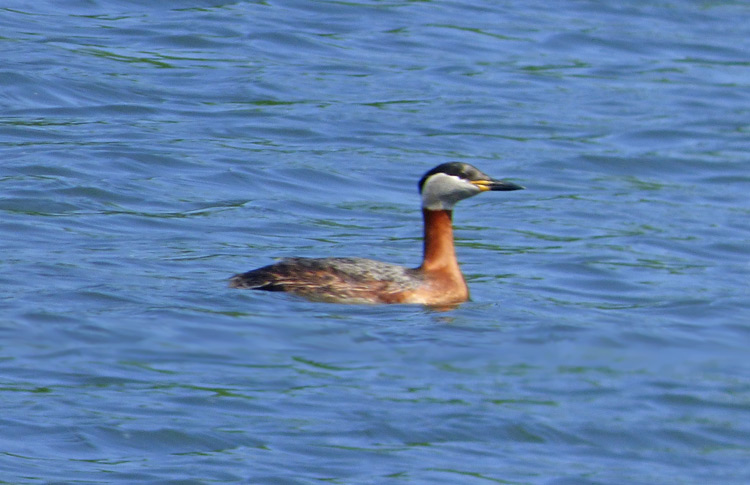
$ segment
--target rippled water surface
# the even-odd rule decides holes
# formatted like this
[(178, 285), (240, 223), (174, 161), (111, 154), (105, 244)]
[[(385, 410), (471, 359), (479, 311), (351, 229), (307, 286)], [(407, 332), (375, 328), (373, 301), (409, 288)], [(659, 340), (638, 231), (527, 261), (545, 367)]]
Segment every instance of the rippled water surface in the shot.
[[(746, 2), (278, 1), (65, 1), (5, 2), (0, 9), (0, 233), (4, 246), (0, 255), (0, 483), (549, 484), (750, 484), (750, 257), (750, 140), (750, 8)], [(365, 256), (416, 267), (421, 254), (421, 218), (416, 182), (427, 169), (454, 159), (527, 186), (525, 191), (486, 194), (459, 204), (455, 216), (459, 255), (472, 291), (472, 301), (445, 312), (413, 306), (353, 306), (313, 303), (280, 294), (229, 290), (227, 277), (285, 256)]]

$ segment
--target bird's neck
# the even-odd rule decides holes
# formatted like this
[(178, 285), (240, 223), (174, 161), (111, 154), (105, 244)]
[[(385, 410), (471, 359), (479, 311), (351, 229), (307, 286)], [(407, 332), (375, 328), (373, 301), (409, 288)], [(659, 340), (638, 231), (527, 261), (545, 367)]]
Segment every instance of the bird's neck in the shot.
[(432, 210), (423, 208), (424, 228), (424, 249), (423, 262), (420, 269), (426, 272), (437, 271), (455, 274), (463, 280), (457, 260), (455, 251), (452, 222), (452, 210)]

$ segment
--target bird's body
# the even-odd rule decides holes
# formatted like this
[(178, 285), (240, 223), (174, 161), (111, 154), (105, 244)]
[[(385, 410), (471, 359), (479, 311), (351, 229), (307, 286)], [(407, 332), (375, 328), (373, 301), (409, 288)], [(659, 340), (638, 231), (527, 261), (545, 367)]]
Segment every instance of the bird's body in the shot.
[(364, 258), (287, 258), (277, 263), (234, 277), (231, 283), (234, 288), (247, 288), (271, 291), (283, 291), (293, 293), (311, 300), (358, 303), (404, 303), (404, 293), (417, 290), (425, 280), (418, 270)]
[(468, 299), (469, 291), (455, 255), (452, 222), (452, 206), (460, 200), (488, 190), (516, 190), (524, 187), (492, 179), (467, 163), (450, 162), (438, 166), (426, 173), (419, 183), (422, 200), (424, 224), (424, 252), (422, 265), (414, 269), (363, 258), (288, 258), (274, 264), (234, 276), (230, 281), (230, 287), (293, 293), (311, 300), (347, 303), (408, 303), (440, 306), (460, 303)]

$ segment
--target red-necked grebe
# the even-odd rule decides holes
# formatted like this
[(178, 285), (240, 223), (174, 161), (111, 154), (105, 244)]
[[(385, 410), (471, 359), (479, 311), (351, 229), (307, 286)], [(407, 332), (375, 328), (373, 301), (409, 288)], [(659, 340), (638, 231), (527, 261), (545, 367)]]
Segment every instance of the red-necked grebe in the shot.
[(461, 303), (469, 299), (469, 291), (455, 255), (452, 222), (452, 209), (457, 202), (485, 191), (511, 191), (525, 188), (510, 182), (493, 179), (468, 163), (451, 162), (440, 165), (427, 172), (419, 182), (424, 222), (424, 250), (422, 265), (413, 269), (363, 258), (287, 258), (277, 263), (234, 276), (230, 281), (230, 287), (272, 291), (283, 291), (314, 300), (347, 303), (407, 303), (437, 306)]

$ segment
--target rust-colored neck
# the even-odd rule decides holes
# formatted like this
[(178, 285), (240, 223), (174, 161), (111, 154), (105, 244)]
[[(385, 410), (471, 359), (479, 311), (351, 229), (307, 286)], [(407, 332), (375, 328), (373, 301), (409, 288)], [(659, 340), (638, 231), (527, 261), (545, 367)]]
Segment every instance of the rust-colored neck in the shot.
[(458, 264), (455, 251), (452, 222), (452, 211), (448, 210), (435, 210), (423, 209), (424, 227), (424, 251), (423, 262), (420, 268), (424, 271), (437, 271), (461, 274)]

